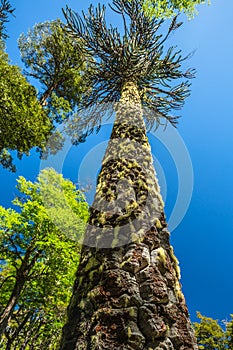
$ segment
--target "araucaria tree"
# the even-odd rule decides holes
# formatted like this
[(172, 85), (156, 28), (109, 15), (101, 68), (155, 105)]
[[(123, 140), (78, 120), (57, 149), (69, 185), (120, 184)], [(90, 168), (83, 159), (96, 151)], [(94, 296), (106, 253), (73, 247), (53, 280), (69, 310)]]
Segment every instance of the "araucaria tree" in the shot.
[[(192, 77), (192, 71), (182, 71), (182, 56), (171, 48), (164, 54), (163, 45), (167, 38), (179, 25), (175, 18), (171, 23), (167, 34), (163, 37), (158, 33), (163, 20), (148, 19), (142, 10), (142, 1), (113, 0), (112, 10), (122, 15), (124, 32), (121, 36), (115, 27), (107, 28), (105, 17), (105, 8), (100, 6), (95, 9), (91, 6), (87, 15), (83, 18), (69, 9), (65, 11), (71, 34), (80, 38), (86, 53), (92, 57), (93, 69), (89, 70), (87, 78), (92, 89), (84, 94), (80, 108), (85, 109), (83, 124), (88, 124), (89, 130), (93, 125), (93, 115), (95, 123), (101, 124), (100, 111), (111, 102), (114, 106), (116, 116), (110, 140), (98, 178), (95, 198), (91, 210), (89, 224), (87, 228), (72, 298), (68, 310), (68, 320), (63, 330), (61, 345), (62, 350), (110, 349), (115, 350), (138, 349), (197, 349), (196, 342), (179, 280), (180, 276), (178, 264), (169, 241), (169, 235), (164, 213), (164, 208), (152, 163), (151, 151), (146, 134), (146, 126), (151, 128), (164, 121), (176, 124), (178, 118), (172, 115), (172, 110), (180, 108), (189, 93), (189, 84), (186, 80)], [(177, 78), (178, 85), (173, 84)], [(98, 113), (94, 114), (95, 106)], [(91, 114), (88, 119), (88, 110)]]

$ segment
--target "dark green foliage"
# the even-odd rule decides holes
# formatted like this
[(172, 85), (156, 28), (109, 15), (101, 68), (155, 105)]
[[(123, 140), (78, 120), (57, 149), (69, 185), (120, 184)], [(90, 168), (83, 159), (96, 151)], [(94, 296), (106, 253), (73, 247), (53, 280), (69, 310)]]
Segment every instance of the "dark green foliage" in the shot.
[[(145, 112), (145, 118), (149, 128), (152, 128), (155, 123), (161, 123), (161, 119), (170, 122), (175, 125), (178, 117), (172, 114), (172, 110), (179, 109), (183, 104), (185, 99), (189, 94), (189, 84), (186, 79), (193, 77), (193, 70), (182, 71), (182, 62), (186, 59), (182, 57), (180, 51), (176, 51), (173, 47), (167, 50), (165, 54), (163, 45), (170, 34), (180, 26), (175, 17), (172, 21), (166, 35), (164, 37), (158, 32), (164, 20), (149, 19), (142, 10), (142, 1), (114, 0), (111, 7), (113, 11), (121, 15), (124, 27), (124, 34), (122, 35), (118, 32), (117, 28), (107, 27), (105, 16), (105, 7), (99, 5), (96, 9), (91, 5), (88, 14), (83, 14), (83, 18), (68, 8), (64, 12), (72, 37), (80, 39), (83, 46), (84, 53), (92, 58), (91, 65), (92, 69), (87, 72), (86, 77), (88, 84), (93, 89), (85, 91), (80, 107), (84, 109), (99, 104), (119, 102), (122, 86), (129, 81), (133, 81), (137, 86), (141, 95), (141, 101)], [(95, 125), (101, 124), (101, 113), (95, 113)], [(91, 117), (82, 123), (93, 125), (93, 114), (90, 113)], [(178, 85), (174, 85), (175, 80), (179, 81)], [(179, 82), (184, 77), (186, 81)]]
[(7, 150), (15, 150), (18, 152), (18, 156), (21, 157), (25, 152), (27, 155), (31, 148), (36, 146), (43, 149), (46, 143), (47, 136), (49, 135), (52, 128), (52, 125), (46, 113), (42, 108), (37, 98), (37, 94), (35, 88), (31, 85), (30, 85), (17, 66), (11, 65), (7, 55), (4, 51), (4, 46), (2, 42), (0, 45), (0, 162), (4, 167), (9, 168), (14, 171), (15, 169), (12, 163), (12, 157)]
[(8, 16), (11, 14), (13, 14), (14, 10), (11, 5), (9, 1), (7, 0), (1, 0), (0, 3), (0, 39), (6, 39), (7, 36), (5, 32), (5, 23), (8, 22)]
[(19, 40), (19, 44), (23, 61), (28, 69), (28, 75), (39, 80), (43, 90), (40, 94), (25, 78), (18, 67), (9, 64), (9, 60), (7, 55), (4, 51), (4, 45), (1, 43), (0, 52), (0, 162), (2, 166), (12, 171), (17, 170), (13, 164), (13, 157), (10, 151), (16, 150), (19, 158), (25, 154), (29, 154), (30, 150), (34, 147), (44, 156), (49, 153), (55, 153), (62, 145), (63, 140), (58, 133), (54, 134), (52, 139), (51, 136), (56, 121), (60, 122), (69, 115), (81, 100), (82, 91), (86, 88), (82, 76), (86, 65), (84, 56), (79, 52), (79, 44), (69, 36), (65, 30), (65, 25), (59, 20), (50, 22), (38, 23), (26, 36), (22, 34)]

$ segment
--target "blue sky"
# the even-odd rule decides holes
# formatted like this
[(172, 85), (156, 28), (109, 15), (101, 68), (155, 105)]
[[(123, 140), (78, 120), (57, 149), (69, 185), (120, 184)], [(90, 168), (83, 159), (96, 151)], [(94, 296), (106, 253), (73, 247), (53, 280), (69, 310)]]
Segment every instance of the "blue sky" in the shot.
[[(184, 24), (170, 39), (169, 44), (178, 46), (185, 54), (197, 50), (187, 65), (197, 69), (196, 78), (192, 81), (191, 94), (181, 112), (182, 116), (178, 127), (179, 135), (183, 139), (191, 158), (194, 176), (194, 186), (190, 206), (180, 225), (172, 232), (171, 240), (180, 263), (181, 267), (183, 289), (192, 319), (195, 320), (195, 314), (197, 310), (206, 315), (221, 320), (228, 318), (233, 311), (232, 299), (233, 291), (233, 164), (233, 101), (232, 97), (233, 59), (233, 4), (232, 0), (212, 0), (212, 6), (199, 6), (199, 15), (192, 21), (185, 20)], [(17, 39), (21, 32), (25, 32), (36, 23), (55, 19), (62, 16), (61, 8), (67, 4), (77, 11), (84, 9), (92, 2), (80, 0), (44, 0), (36, 1), (23, 0), (11, 2), (16, 9), (15, 18), (11, 18), (8, 27), (7, 51), (13, 63), (21, 65), (17, 44)], [(166, 212), (168, 219), (175, 203), (179, 187), (174, 150), (167, 150), (164, 144), (156, 140), (156, 135), (150, 134), (151, 145), (163, 194), (167, 193), (166, 200)], [(76, 182), (80, 171), (90, 173), (90, 180), (96, 166), (90, 161), (93, 148), (108, 140), (111, 127), (104, 126), (98, 135), (91, 136), (86, 143), (69, 151), (63, 165), (63, 174)], [(0, 168), (1, 205), (9, 206), (15, 192), (16, 179), (20, 174), (31, 180), (35, 180), (40, 168), (40, 161), (33, 151), (31, 156), (17, 162), (18, 170), (16, 175)], [(110, 21), (117, 23), (117, 19), (113, 16)], [(79, 170), (79, 164), (82, 159), (83, 168)], [(103, 152), (104, 146), (98, 151)]]

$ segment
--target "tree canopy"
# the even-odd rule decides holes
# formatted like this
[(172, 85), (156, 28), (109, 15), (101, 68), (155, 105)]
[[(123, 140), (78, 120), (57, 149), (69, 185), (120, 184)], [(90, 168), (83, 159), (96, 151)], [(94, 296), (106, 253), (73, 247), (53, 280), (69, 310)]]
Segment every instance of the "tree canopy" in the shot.
[(230, 321), (222, 321), (222, 325), (219, 324), (218, 320), (213, 319), (210, 317), (203, 316), (200, 312), (197, 312), (197, 316), (201, 322), (195, 322), (194, 325), (195, 334), (197, 338), (199, 349), (216, 350), (233, 349), (233, 314)]
[(75, 40), (68, 35), (64, 24), (60, 19), (56, 20), (37, 24), (25, 34), (21, 34), (18, 43), (21, 54), (21, 58), (27, 69), (25, 73), (28, 76), (37, 79), (41, 86), (41, 90), (39, 97), (41, 105), (45, 107), (49, 115), (53, 120), (62, 121), (72, 109), (73, 109), (79, 104), (85, 84), (83, 77), (84, 72), (87, 65), (87, 59), (80, 49), (81, 43), (77, 37)]
[(12, 163), (12, 157), (8, 151), (17, 150), (19, 158), (24, 153), (28, 153), (30, 149), (36, 146), (43, 149), (45, 145), (47, 137), (52, 129), (52, 125), (46, 113), (41, 106), (37, 98), (37, 94), (36, 90), (26, 79), (22, 74), (19, 67), (10, 64), (8, 56), (4, 50), (4, 44), (0, 42), (0, 163), (5, 167), (9, 168), (14, 171), (15, 167)]
[(192, 18), (196, 13), (197, 15), (196, 5), (210, 3), (210, 0), (144, 0), (143, 3), (143, 9), (148, 16), (149, 14), (149, 17), (153, 17), (162, 18), (173, 17), (177, 14), (181, 12), (183, 12), (189, 17), (187, 18)]
[[(30, 149), (36, 146), (42, 153), (54, 122), (60, 122), (66, 118), (81, 104), (85, 108), (91, 105), (95, 96), (98, 103), (100, 95), (105, 101), (109, 101), (109, 95), (113, 93), (112, 87), (116, 85), (116, 77), (122, 86), (122, 82), (118, 75), (131, 71), (132, 76), (141, 70), (141, 80), (137, 81), (141, 91), (143, 104), (156, 112), (152, 116), (149, 112), (148, 123), (150, 127), (164, 117), (175, 125), (176, 117), (167, 114), (171, 109), (180, 107), (188, 93), (188, 84), (185, 82), (176, 86), (167, 84), (162, 66), (166, 69), (167, 78), (174, 79), (191, 76), (192, 72), (182, 72), (180, 68), (183, 58), (171, 48), (162, 59), (162, 45), (164, 41), (156, 33), (160, 26), (159, 18), (173, 17), (176, 13), (184, 11), (189, 17), (195, 14), (195, 5), (206, 3), (206, 0), (141, 0), (137, 1), (113, 0), (115, 11), (131, 21), (130, 31), (126, 32), (122, 40), (116, 28), (111, 28), (104, 33), (106, 26), (104, 15), (104, 7), (93, 14), (93, 8), (89, 10), (90, 21), (85, 17), (88, 23), (83, 23), (79, 15), (71, 24), (73, 15), (67, 11), (66, 15), (69, 24), (79, 35), (68, 36), (65, 24), (60, 19), (37, 24), (27, 33), (20, 36), (19, 43), (22, 59), (27, 69), (26, 74), (38, 80), (42, 86), (39, 93), (28, 83), (18, 68), (10, 64), (2, 43), (0, 50), (0, 82), (1, 86), (0, 101), (0, 163), (6, 168), (15, 171), (12, 154), (8, 151), (17, 150), (19, 158), (24, 154), (29, 154)], [(8, 0), (0, 0), (0, 38), (6, 38), (5, 25), (9, 16), (14, 10)], [(94, 119), (86, 117), (79, 125), (87, 129), (86, 135), (92, 131), (94, 126), (98, 126), (101, 121), (102, 108), (95, 115)], [(94, 39), (91, 53), (84, 50), (83, 45), (87, 48), (88, 30)], [(175, 20), (171, 25), (169, 32), (175, 30), (179, 25)], [(141, 34), (139, 40), (135, 36), (136, 31)], [(140, 64), (133, 64), (141, 56)], [(142, 45), (146, 38), (147, 47)], [(84, 74), (88, 65), (89, 73)], [(119, 94), (119, 90), (115, 89), (115, 95)], [(115, 67), (119, 62), (118, 69), (118, 74)], [(79, 25), (75, 28), (74, 21)], [(99, 52), (96, 51), (98, 42)], [(149, 28), (147, 21), (151, 23)], [(154, 85), (150, 83), (154, 80)]]
[(7, 0), (1, 0), (0, 3), (0, 37), (1, 39), (5, 39), (7, 36), (5, 32), (5, 23), (8, 22), (8, 18), (10, 14), (13, 14), (14, 10), (11, 5), (9, 1)]
[(54, 152), (62, 145), (62, 139), (57, 133), (52, 137), (56, 139), (53, 146), (48, 143), (54, 130), (54, 126), (59, 122), (68, 117), (72, 110), (74, 110), (80, 102), (85, 85), (83, 75), (87, 63), (84, 56), (80, 50), (80, 43), (70, 37), (65, 29), (65, 25), (59, 19), (54, 21), (36, 24), (34, 28), (27, 33), (20, 36), (19, 43), (22, 59), (28, 69), (26, 73), (28, 76), (37, 79), (41, 84), (41, 88), (39, 92), (30, 84), (17, 66), (10, 64), (8, 56), (5, 52), (3, 41), (0, 46), (0, 162), (2, 166), (10, 170), (15, 171), (16, 169), (13, 163), (13, 157), (11, 151), (17, 151), (18, 157), (21, 158), (23, 154), (29, 154), (29, 151), (34, 147), (44, 155), (49, 152)]
[[(65, 312), (70, 296), (75, 272), (79, 259), (79, 246), (76, 240), (72, 240), (68, 235), (68, 231), (62, 231), (54, 221), (54, 217), (48, 210), (48, 204), (45, 200), (56, 192), (54, 204), (50, 200), (49, 207), (54, 206), (57, 216), (75, 226), (76, 235), (82, 236), (88, 216), (88, 206), (82, 192), (78, 191), (71, 181), (65, 179), (51, 168), (42, 171), (35, 183), (28, 181), (23, 177), (19, 177), (17, 188), (20, 194), (14, 199), (13, 204), (18, 206), (19, 210), (0, 208), (0, 296), (0, 330), (4, 335), (0, 344), (1, 349), (8, 349), (12, 346), (17, 349), (21, 348), (40, 349), (44, 348), (54, 349), (61, 331), (65, 318)], [(64, 202), (68, 205), (76, 218), (76, 222), (68, 214), (66, 208), (64, 214)]]
[(64, 12), (70, 31), (71, 37), (81, 39), (83, 54), (90, 58), (89, 69), (85, 75), (87, 85), (92, 87), (84, 92), (79, 108), (78, 120), (75, 124), (76, 130), (80, 125), (80, 134), (83, 127), (87, 129), (86, 136), (96, 126), (100, 125), (102, 116), (106, 114), (106, 110), (111, 108), (112, 104), (119, 101), (124, 84), (131, 81), (136, 84), (140, 94), (142, 106), (146, 112), (144, 116), (149, 129), (160, 124), (169, 122), (176, 126), (178, 116), (174, 112), (182, 107), (186, 98), (189, 94), (189, 88), (190, 84), (188, 80), (194, 76), (194, 70), (190, 69), (183, 70), (182, 64), (187, 57), (182, 57), (181, 52), (172, 47), (167, 50), (164, 49), (164, 44), (171, 33), (175, 31), (181, 24), (177, 22), (177, 17), (172, 20), (166, 34), (162, 35), (160, 30), (163, 20), (155, 18), (148, 18), (143, 10), (141, 1), (131, 0), (113, 0), (111, 7), (113, 11), (121, 16), (124, 30), (121, 34), (117, 28), (107, 25), (105, 14), (106, 6), (90, 6), (87, 13), (82, 16), (68, 8)]

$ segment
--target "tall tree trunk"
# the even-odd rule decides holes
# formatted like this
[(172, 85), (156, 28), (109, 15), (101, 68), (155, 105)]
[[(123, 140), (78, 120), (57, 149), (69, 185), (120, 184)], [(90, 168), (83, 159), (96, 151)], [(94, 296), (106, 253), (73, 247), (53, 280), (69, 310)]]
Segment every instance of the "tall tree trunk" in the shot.
[(151, 153), (142, 116), (140, 97), (136, 85), (131, 81), (123, 86), (121, 99), (117, 107), (116, 118), (110, 140), (98, 179), (96, 194), (92, 207), (89, 225), (87, 229), (73, 294), (68, 310), (68, 323), (64, 326), (61, 350), (118, 350), (189, 349), (197, 349), (196, 343), (179, 280), (179, 268), (169, 241), (169, 234), (164, 215), (164, 209), (152, 161)]

